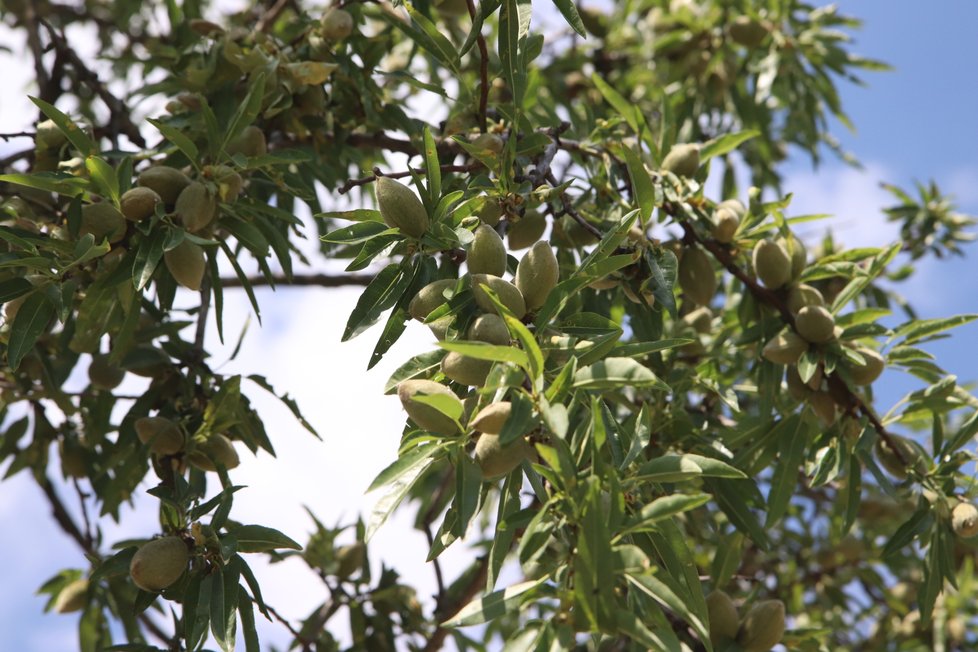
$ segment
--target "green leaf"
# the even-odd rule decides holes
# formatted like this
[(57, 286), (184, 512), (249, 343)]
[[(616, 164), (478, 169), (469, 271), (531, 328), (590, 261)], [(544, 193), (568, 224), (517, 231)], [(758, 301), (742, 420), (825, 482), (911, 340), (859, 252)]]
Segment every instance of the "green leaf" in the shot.
[(427, 191), (432, 205), (436, 204), (441, 195), (441, 171), (436, 144), (428, 126), (426, 125), (423, 131), (424, 154), (426, 167)]
[(295, 550), (302, 550), (302, 546), (284, 534), (275, 529), (260, 525), (241, 525), (229, 529), (230, 533), (234, 535), (238, 544), (238, 551), (246, 553), (265, 552), (283, 548)]
[(359, 299), (349, 318), (341, 340), (345, 342), (363, 332), (377, 321), (381, 313), (393, 306), (410, 284), (410, 277), (406, 274), (403, 266), (395, 263), (390, 265), (380, 272), (369, 284)]
[(98, 153), (95, 143), (81, 127), (68, 116), (49, 103), (36, 97), (29, 96), (30, 100), (40, 109), (43, 114), (54, 122), (58, 128), (78, 151), (82, 156), (87, 157)]
[(441, 361), (445, 354), (443, 350), (439, 349), (426, 352), (413, 357), (399, 367), (390, 377), (384, 387), (384, 394), (390, 394), (396, 391), (396, 387), (402, 381), (423, 376), (428, 376), (431, 371), (439, 367)]
[[(766, 533), (748, 506), (748, 501), (751, 493), (758, 492), (750, 480), (708, 479), (706, 482), (719, 506), (736, 528), (747, 535), (763, 550), (770, 550), (771, 542)], [(752, 487), (753, 492), (747, 490)]]
[(892, 339), (903, 338), (900, 342), (900, 346), (907, 346), (924, 340), (942, 332), (971, 322), (978, 318), (978, 314), (965, 314), (947, 318), (942, 318), (919, 320), (913, 320), (896, 329)]
[(688, 478), (700, 476), (733, 479), (742, 479), (747, 477), (742, 471), (722, 461), (712, 458), (694, 454), (685, 454), (681, 455), (665, 455), (645, 463), (637, 470), (635, 479), (651, 482), (677, 482)]
[(7, 361), (10, 368), (16, 370), (22, 360), (34, 345), (45, 330), (49, 321), (55, 316), (55, 308), (44, 291), (36, 291), (28, 296), (18, 310), (11, 326), (7, 350)]
[(646, 130), (646, 123), (637, 105), (627, 100), (603, 79), (595, 72), (590, 78), (604, 98), (626, 122), (635, 134), (640, 135)]
[(0, 174), (0, 182), (5, 182), (71, 197), (76, 197), (84, 194), (89, 185), (87, 178), (75, 177), (70, 175), (45, 173), (35, 174), (12, 173), (10, 174)]
[(0, 281), (0, 304), (6, 303), (10, 301), (26, 294), (32, 290), (34, 286), (24, 278), (20, 277), (16, 277), (2, 281)]
[(664, 391), (670, 391), (669, 386), (659, 379), (651, 370), (632, 358), (613, 358), (609, 357), (596, 363), (578, 370), (574, 379), (574, 388), (593, 390), (603, 390), (621, 387), (649, 387)]
[(381, 235), (399, 233), (398, 229), (392, 229), (382, 222), (370, 221), (364, 221), (345, 227), (336, 230), (322, 236), (321, 240), (329, 243), (350, 245), (365, 242)]
[(92, 155), (85, 159), (86, 168), (91, 179), (94, 183), (101, 194), (110, 198), (112, 202), (115, 206), (119, 206), (120, 190), (117, 176), (114, 169), (102, 158)]
[(390, 479), (380, 483), (380, 475), (372, 484), (370, 490), (382, 485), (386, 486), (387, 491), (378, 501), (372, 510), (364, 538), (365, 542), (369, 540), (408, 494), (421, 475), (434, 461), (435, 457), (431, 455), (425, 455), (410, 464), (392, 471), (390, 466), (382, 474), (392, 475)]
[(450, 619), (442, 623), (442, 627), (460, 627), (480, 624), (488, 622), (506, 613), (513, 611), (526, 600), (532, 597), (531, 592), (543, 583), (546, 578), (519, 583), (476, 599), (465, 606)]
[(463, 414), (463, 404), (456, 398), (440, 394), (416, 394), (411, 401), (432, 407), (440, 413), (445, 415), (457, 422)]
[(746, 130), (741, 132), (726, 134), (705, 143), (700, 152), (700, 162), (704, 163), (712, 157), (721, 156), (730, 152), (738, 147), (743, 143), (760, 135), (759, 130)]
[(398, 19), (393, 19), (395, 26), (402, 30), (416, 43), (457, 75), (459, 71), (459, 56), (455, 47), (424, 14), (416, 10), (410, 5), (406, 5), (414, 25), (408, 25)]
[(770, 528), (776, 524), (786, 512), (797, 483), (799, 469), (803, 462), (808, 441), (808, 431), (807, 422), (796, 415), (791, 415), (792, 424), (780, 435), (779, 457), (771, 483), (768, 499), (768, 506), (765, 527)]
[(197, 146), (185, 135), (179, 130), (157, 119), (147, 118), (147, 121), (159, 130), (162, 135), (170, 142), (174, 144), (187, 158), (195, 168), (199, 168), (200, 155)]
[(528, 358), (525, 352), (512, 346), (494, 345), (481, 342), (469, 341), (439, 341), (438, 345), (443, 349), (460, 353), (475, 359), (513, 363), (524, 368), (528, 367)]
[(620, 533), (619, 537), (629, 533), (648, 529), (661, 520), (696, 508), (708, 502), (712, 496), (708, 494), (699, 493), (690, 495), (682, 494), (675, 494), (667, 496), (662, 496), (645, 505), (638, 514), (633, 517), (632, 522)]
[(643, 229), (655, 209), (655, 194), (651, 178), (640, 156), (630, 147), (623, 147), (625, 157), (634, 196), (641, 209), (639, 218)]
[(584, 38), (588, 37), (587, 36), (583, 23), (575, 5), (571, 0), (553, 0), (554, 5), (556, 6), (567, 22), (574, 30), (577, 34)]
[(244, 642), (246, 652), (261, 652), (260, 643), (256, 627), (254, 612), (254, 604), (244, 590), (244, 586), (240, 586), (238, 593), (238, 611), (242, 625)]

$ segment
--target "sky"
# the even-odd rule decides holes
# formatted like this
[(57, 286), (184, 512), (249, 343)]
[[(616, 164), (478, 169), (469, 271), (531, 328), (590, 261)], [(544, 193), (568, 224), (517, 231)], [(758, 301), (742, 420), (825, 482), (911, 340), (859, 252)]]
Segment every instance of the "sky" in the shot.
[[(279, 457), (244, 455), (232, 479), (248, 487), (237, 494), (234, 518), (271, 525), (302, 542), (313, 527), (302, 506), (306, 505), (326, 524), (349, 523), (371, 510), (377, 496), (363, 494), (373, 477), (394, 458), (404, 416), (396, 398), (380, 396), (387, 377), (402, 361), (431, 347), (433, 340), (425, 327), (415, 323), (375, 370), (364, 372), (378, 332), (374, 329), (343, 345), (339, 335), (359, 293), (358, 289), (280, 289), (276, 292), (258, 290), (264, 321), (261, 329), (253, 320), (237, 360), (218, 365), (222, 372), (264, 374), (278, 391), (291, 393), (324, 437), (320, 443), (297, 425), (289, 412), (257, 387), (246, 388), (267, 424)], [(884, 221), (879, 209), (893, 203), (878, 182), (885, 181), (907, 187), (912, 181), (936, 179), (944, 189), (957, 195), (960, 211), (978, 215), (978, 90), (973, 83), (978, 45), (971, 32), (978, 21), (978, 4), (970, 0), (946, 0), (938, 4), (863, 0), (839, 2), (842, 10), (866, 20), (855, 40), (858, 53), (893, 64), (894, 72), (868, 74), (866, 89), (840, 83), (841, 99), (858, 131), (850, 135), (839, 125), (834, 133), (864, 164), (858, 171), (828, 157), (817, 170), (804, 159), (792, 158), (786, 169), (785, 189), (796, 194), (790, 214), (831, 213), (837, 216), (827, 223), (847, 245), (879, 245), (895, 237), (895, 229)], [(0, 549), (7, 560), (0, 600), (0, 628), (6, 648), (28, 651), (73, 649), (77, 615), (42, 615), (43, 600), (32, 595), (43, 581), (64, 567), (84, 568), (87, 562), (54, 523), (37, 488), (22, 474), (0, 485)], [(926, 318), (978, 311), (978, 250), (968, 259), (923, 263), (901, 290)], [(425, 596), (434, 590), (432, 568), (424, 562), (427, 546), (422, 536), (410, 528), (410, 509), (382, 527), (371, 545), (372, 562), (393, 565)], [(254, 558), (266, 599), (291, 618), (303, 617), (305, 608), (324, 598), (322, 587), (299, 563), (288, 562), (268, 571)], [(23, 75), (30, 70), (14, 57), (0, 55), (0, 71), (8, 89), (0, 108), (0, 133), (29, 127), (32, 106), (13, 94), (29, 92)], [(962, 381), (978, 380), (978, 359), (974, 356), (978, 327), (971, 325), (955, 330), (952, 338), (927, 346)], [(107, 529), (107, 540), (153, 534), (157, 529), (155, 502), (141, 499), (123, 515), (123, 526)], [(882, 412), (918, 382), (888, 371), (876, 388)], [(242, 323), (251, 312), (243, 292), (226, 294), (225, 324)], [(462, 543), (448, 550), (446, 566), (463, 564), (467, 553)], [(259, 622), (268, 641), (286, 641), (282, 627)], [(226, 360), (230, 352), (209, 333), (214, 361)], [(0, 142), (0, 157), (24, 144)], [(822, 228), (820, 224), (804, 234), (814, 241)], [(128, 378), (135, 392), (140, 381)]]

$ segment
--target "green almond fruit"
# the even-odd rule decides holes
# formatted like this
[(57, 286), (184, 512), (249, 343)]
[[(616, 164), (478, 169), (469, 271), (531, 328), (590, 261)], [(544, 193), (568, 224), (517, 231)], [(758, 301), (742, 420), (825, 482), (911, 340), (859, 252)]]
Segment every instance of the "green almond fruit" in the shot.
[(249, 158), (261, 156), (267, 153), (267, 141), (264, 132), (258, 127), (254, 125), (249, 125), (239, 134), (227, 144), (226, 151), (229, 156), (233, 156), (236, 154), (241, 154)]
[(678, 274), (679, 284), (683, 292), (690, 300), (699, 305), (708, 305), (716, 292), (718, 283), (710, 255), (701, 248), (694, 246), (688, 248), (684, 251), (679, 264)]
[(740, 224), (741, 218), (734, 211), (729, 208), (720, 206), (715, 212), (713, 217), (712, 236), (719, 242), (728, 244), (733, 241)]
[(807, 384), (802, 381), (796, 366), (790, 365), (786, 369), (785, 378), (789, 394), (797, 401), (807, 400), (812, 390)]
[(493, 365), (492, 361), (477, 359), (452, 351), (443, 358), (441, 364), (441, 370), (447, 378), (464, 385), (477, 386), (483, 386)]
[(662, 162), (661, 168), (681, 177), (690, 177), (694, 176), (698, 169), (700, 164), (700, 144), (676, 144), (670, 150)]
[(120, 199), (120, 208), (122, 213), (125, 218), (131, 221), (141, 221), (150, 217), (155, 214), (156, 206), (162, 202), (162, 199), (158, 193), (149, 187), (138, 186), (132, 188), (124, 193)]
[(475, 211), (475, 215), (485, 224), (494, 227), (499, 224), (503, 211), (501, 204), (496, 199), (488, 197), (483, 197), (484, 200), (479, 208)]
[(557, 260), (550, 245), (544, 241), (539, 241), (532, 246), (519, 262), (515, 276), (515, 284), (524, 298), (527, 309), (532, 311), (542, 306), (559, 280), (559, 268)]
[(951, 516), (952, 528), (956, 535), (962, 538), (971, 538), (978, 534), (978, 509), (971, 502), (960, 502), (952, 509)]
[(455, 315), (446, 315), (431, 322), (426, 325), (438, 341), (442, 341), (446, 339), (448, 332), (455, 320)]
[(754, 247), (752, 259), (755, 275), (767, 288), (774, 289), (782, 287), (791, 280), (792, 270), (792, 263), (788, 253), (779, 243), (771, 240), (761, 240)]
[(737, 641), (744, 652), (767, 652), (781, 641), (785, 630), (785, 606), (780, 600), (767, 600), (756, 603), (744, 617), (737, 634)]
[(507, 230), (507, 238), (510, 249), (515, 251), (529, 247), (542, 238), (547, 225), (547, 218), (541, 213), (534, 211), (526, 214), (517, 221), (511, 221)]
[(760, 22), (748, 16), (738, 16), (728, 27), (728, 32), (732, 40), (736, 43), (750, 49), (754, 49), (762, 43), (769, 33), (768, 28)]
[(599, 291), (614, 289), (619, 286), (619, 280), (609, 275), (588, 283), (589, 288)]
[(205, 166), (204, 172), (206, 176), (214, 180), (218, 186), (218, 193), (222, 202), (235, 202), (244, 186), (244, 180), (238, 172), (232, 167), (225, 165)]
[(404, 234), (414, 238), (421, 238), (428, 229), (429, 225), (429, 217), (425, 208), (420, 199), (406, 186), (388, 177), (378, 177), (376, 184), (376, 194), (379, 208), (383, 221), (392, 228), (397, 228)]
[(703, 306), (692, 311), (682, 317), (682, 321), (686, 326), (690, 327), (699, 334), (707, 334), (711, 332), (712, 328), (713, 313), (709, 307)]
[(176, 201), (174, 212), (182, 225), (190, 232), (198, 232), (210, 224), (217, 217), (217, 197), (205, 185), (199, 182), (191, 182), (180, 194)]
[(708, 610), (709, 626), (709, 637), (712, 644), (716, 647), (727, 641), (735, 640), (739, 628), (740, 618), (736, 607), (728, 594), (720, 590), (715, 590), (706, 596), (706, 605)]
[(214, 472), (218, 471), (218, 465), (222, 465), (225, 469), (230, 470), (240, 465), (240, 459), (231, 440), (223, 434), (214, 433), (205, 441), (196, 445), (195, 449), (188, 455), (188, 461), (193, 465), (201, 470)]
[(479, 412), (469, 424), (470, 428), (481, 433), (486, 433), (494, 435), (498, 435), (502, 430), (512, 411), (512, 404), (508, 401), (503, 401), (489, 404)]
[(651, 308), (655, 302), (655, 297), (653, 292), (647, 289), (641, 290), (641, 296), (638, 290), (628, 283), (622, 283), (621, 287), (626, 298), (633, 303), (640, 305), (646, 306)]
[(323, 15), (321, 22), (321, 31), (322, 36), (331, 41), (340, 41), (344, 40), (351, 35), (354, 29), (354, 20), (351, 14), (343, 9), (336, 8), (332, 8)]
[(504, 319), (496, 314), (487, 313), (481, 315), (474, 320), (470, 326), (467, 333), (467, 339), (471, 340), (484, 342), (495, 345), (505, 346), (511, 344), (511, 335)]
[(140, 173), (137, 178), (137, 182), (140, 187), (145, 187), (155, 191), (164, 203), (170, 206), (174, 205), (183, 190), (192, 182), (182, 171), (168, 166), (159, 165), (148, 168)]
[(147, 542), (139, 548), (133, 557), (130, 564), (130, 576), (136, 585), (145, 591), (158, 592), (172, 585), (182, 576), (186, 569), (190, 558), (187, 546), (182, 539), (174, 536), (167, 536)]
[(857, 364), (853, 363), (849, 370), (853, 381), (857, 385), (868, 385), (874, 382), (882, 373), (885, 368), (885, 360), (877, 351), (864, 347), (860, 347), (855, 350), (864, 358), (864, 364)]
[(97, 242), (107, 239), (111, 244), (120, 241), (125, 235), (127, 227), (126, 221), (122, 213), (109, 202), (101, 202), (96, 204), (89, 204), (82, 207), (79, 235), (92, 234)]
[(53, 120), (45, 120), (38, 123), (35, 130), (35, 148), (37, 152), (46, 152), (59, 150), (62, 146), (68, 142), (67, 136), (61, 131)]
[(497, 276), (482, 274), (472, 274), (471, 281), (473, 296), (478, 307), (485, 312), (495, 314), (497, 311), (495, 306), (482, 286), (485, 285), (495, 293), (500, 301), (512, 312), (517, 319), (522, 319), (526, 313), (526, 304), (521, 292), (515, 285)]
[(200, 291), (206, 267), (205, 254), (200, 246), (184, 238), (174, 249), (164, 252), (164, 262), (174, 279), (182, 286), (194, 291)]
[(733, 212), (739, 220), (743, 220), (747, 213), (747, 210), (745, 206), (739, 199), (732, 198), (722, 201), (717, 205), (717, 209), (724, 209)]
[(766, 359), (777, 364), (786, 365), (794, 365), (809, 348), (809, 343), (793, 331), (787, 330), (782, 332), (767, 342), (762, 350), (762, 356)]
[(466, 260), (469, 272), (473, 274), (490, 274), (496, 276), (501, 276), (506, 273), (507, 261), (507, 252), (505, 244), (493, 227), (483, 224), (474, 231), (474, 238), (470, 246), (469, 252)]
[(876, 441), (874, 451), (881, 466), (895, 478), (902, 480), (908, 476), (908, 471), (911, 466), (921, 475), (926, 474), (928, 470), (928, 465), (925, 459), (925, 454), (919, 446), (912, 441), (902, 436), (890, 434), (889, 441), (900, 450), (898, 454), (887, 441), (881, 438)]
[(825, 306), (825, 301), (820, 291), (812, 286), (805, 284), (798, 284), (791, 288), (788, 295), (786, 303), (788, 308), (791, 313), (796, 315), (803, 307), (811, 305)]
[(825, 307), (810, 305), (802, 308), (795, 317), (795, 328), (799, 335), (809, 342), (816, 343), (824, 343), (835, 337), (835, 322), (833, 316)]
[(484, 133), (471, 140), (471, 145), (476, 148), (498, 154), (502, 152), (506, 142), (497, 134), (491, 133)]
[(137, 419), (134, 425), (139, 439), (143, 444), (148, 445), (152, 453), (159, 456), (174, 455), (183, 449), (185, 441), (184, 435), (178, 424), (164, 417), (154, 416), (156, 417), (144, 417)]
[(788, 239), (783, 238), (778, 238), (778, 242), (788, 254), (791, 261), (791, 280), (797, 280), (804, 271), (807, 264), (807, 251), (803, 243), (798, 239), (791, 235)]
[(350, 577), (362, 569), (366, 561), (366, 546), (360, 541), (342, 546), (336, 549), (335, 557), (337, 566), (336, 575), (338, 579), (344, 580)]
[(502, 446), (498, 435), (482, 433), (477, 441), (474, 453), (475, 460), (479, 465), (485, 480), (492, 480), (508, 474), (518, 467), (526, 459), (531, 458), (534, 454), (534, 450), (522, 437), (504, 446)]
[(808, 396), (808, 402), (820, 423), (823, 427), (828, 427), (834, 424), (838, 415), (835, 402), (827, 392), (819, 391), (815, 391)]
[(72, 439), (59, 439), (59, 452), (61, 460), (61, 467), (65, 478), (83, 478), (88, 475), (87, 452), (84, 446), (76, 440)]
[(73, 581), (66, 585), (59, 593), (52, 607), (53, 611), (60, 614), (75, 612), (80, 611), (86, 606), (89, 586), (89, 580), (82, 578)]
[(420, 428), (439, 434), (450, 436), (458, 434), (458, 428), (452, 419), (430, 406), (415, 400), (417, 395), (440, 395), (449, 397), (462, 406), (461, 400), (447, 387), (434, 381), (422, 379), (403, 380), (398, 386), (398, 397), (408, 415)]
[(457, 283), (457, 279), (441, 279), (432, 282), (422, 288), (418, 292), (409, 304), (408, 309), (410, 315), (415, 319), (423, 322), (428, 315), (447, 301), (444, 294), (449, 288), (454, 288)]
[(118, 366), (109, 362), (109, 355), (93, 355), (92, 361), (88, 368), (88, 375), (90, 382), (94, 387), (105, 390), (111, 390), (117, 387), (123, 381), (125, 374), (125, 370)]

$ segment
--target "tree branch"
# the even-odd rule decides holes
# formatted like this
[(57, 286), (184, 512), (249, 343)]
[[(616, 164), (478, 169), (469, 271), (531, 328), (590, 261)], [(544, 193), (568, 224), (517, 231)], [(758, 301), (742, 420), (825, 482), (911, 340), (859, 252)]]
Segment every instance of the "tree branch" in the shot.
[[(263, 276), (253, 276), (246, 279), (251, 286), (317, 286), (321, 287), (366, 286), (373, 280), (374, 276), (365, 274), (359, 275), (351, 274), (343, 275), (312, 274), (306, 275), (293, 276), (289, 278), (284, 275), (275, 275), (270, 278)], [(244, 287), (241, 279), (237, 277), (222, 277), (220, 281), (223, 288), (237, 288)]]
[[(413, 168), (407, 171), (385, 173), (378, 167), (374, 167), (373, 174), (359, 178), (347, 180), (343, 185), (338, 188), (338, 194), (345, 194), (355, 187), (366, 185), (375, 181), (378, 177), (383, 176), (390, 178), (402, 178), (411, 176), (412, 172), (422, 176), (426, 174), (426, 170), (422, 168)], [(463, 172), (470, 172), (483, 168), (483, 164), (479, 162), (462, 165), (447, 164), (439, 166), (441, 171), (450, 173)]]

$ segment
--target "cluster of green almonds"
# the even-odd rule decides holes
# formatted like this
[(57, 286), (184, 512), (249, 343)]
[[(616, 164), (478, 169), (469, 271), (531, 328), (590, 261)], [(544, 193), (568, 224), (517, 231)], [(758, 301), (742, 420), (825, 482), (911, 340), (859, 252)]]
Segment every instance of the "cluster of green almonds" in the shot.
[(781, 641), (785, 630), (785, 606), (780, 600), (766, 600), (755, 603), (741, 620), (735, 605), (729, 595), (719, 590), (714, 590), (706, 598), (710, 629), (710, 639), (715, 649), (722, 649), (735, 640), (741, 652), (767, 652)]
[(165, 417), (155, 416), (138, 418), (134, 425), (139, 440), (148, 447), (151, 453), (159, 457), (177, 455), (185, 452), (187, 462), (204, 471), (216, 472), (219, 464), (228, 470), (239, 466), (240, 459), (230, 439), (225, 434), (215, 433), (202, 442), (194, 442), (193, 447), (188, 447), (188, 438), (179, 424)]
[[(699, 306), (709, 306), (718, 288), (718, 281), (711, 254), (698, 245), (685, 245), (679, 251), (678, 282), (685, 298), (692, 303)], [(711, 231), (714, 239), (724, 244), (728, 244), (732, 242), (746, 213), (746, 207), (737, 199), (729, 199), (718, 204), (712, 218)]]

